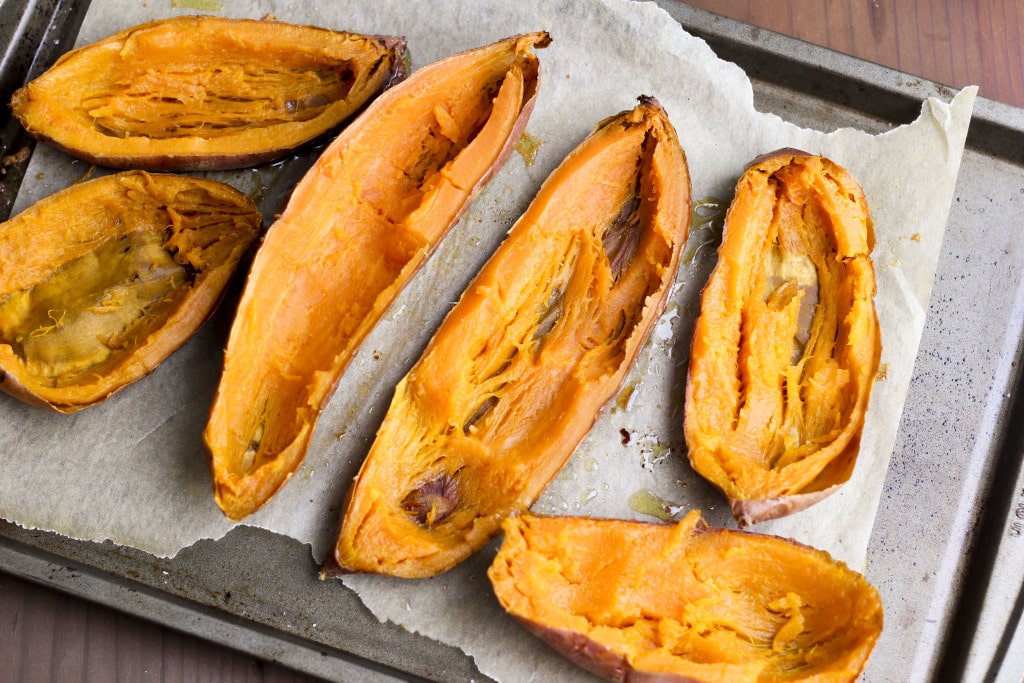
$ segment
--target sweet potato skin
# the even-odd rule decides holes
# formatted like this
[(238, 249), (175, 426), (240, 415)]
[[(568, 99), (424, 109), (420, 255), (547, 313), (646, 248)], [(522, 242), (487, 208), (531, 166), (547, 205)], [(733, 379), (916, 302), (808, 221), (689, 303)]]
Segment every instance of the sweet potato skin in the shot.
[(665, 305), (687, 235), (690, 216), (689, 176), (682, 148), (663, 108), (653, 98), (642, 98), (638, 107), (607, 119), (548, 178), (534, 200), (440, 326), (423, 355), (397, 387), (386, 418), (348, 496), (333, 560), (325, 572), (375, 572), (407, 577), (433, 576), (464, 560), (497, 533), (502, 518), (533, 503), (593, 425), (601, 409), (621, 385)]
[(215, 499), (228, 518), (240, 520), (261, 507), (287, 482), (302, 461), (317, 420), (359, 344), (484, 185), (510, 156), (533, 109), (540, 81), (539, 61), (531, 50), (551, 41), (545, 32), (512, 37), (429, 64), (380, 96), (326, 148), (292, 194), (287, 207), (270, 229), (254, 261), (229, 338), (225, 365), (204, 436), (209, 452)]
[[(53, 67), (14, 93), (10, 110), (32, 136), (82, 160), (109, 168), (188, 172), (245, 168), (273, 161), (327, 135), (359, 110), (380, 91), (405, 77), (405, 40), (390, 36), (373, 37), (269, 20), (232, 19), (199, 15), (174, 17), (135, 26), (63, 55)], [(294, 66), (291, 78), (273, 88), (248, 77), (262, 65), (280, 73)], [(327, 73), (337, 74), (341, 83), (316, 85), (311, 82)], [(223, 101), (223, 112), (208, 103)]]
[[(148, 373), (194, 334), (216, 308), (237, 265), (260, 233), (261, 215), (250, 199), (230, 186), (209, 180), (141, 172), (125, 172), (76, 184), (45, 199), (0, 226), (0, 389), (28, 403), (67, 414), (97, 404)], [(47, 336), (61, 338), (60, 346), (41, 353), (31, 351), (33, 340)], [(131, 252), (143, 254), (120, 280), (107, 274), (118, 270), (117, 261), (129, 263)], [(32, 307), (50, 308), (50, 326), (32, 322)], [(157, 270), (170, 274), (165, 283), (146, 293), (144, 281), (158, 282)], [(84, 264), (75, 276), (66, 275), (71, 264)], [(75, 354), (100, 354), (95, 363)], [(98, 344), (87, 337), (112, 339)], [(44, 302), (28, 306), (33, 297)]]
[(861, 673), (882, 630), (883, 613), (878, 591), (859, 575), (824, 553), (794, 541), (752, 532), (706, 527), (695, 510), (682, 520), (671, 524), (577, 517), (547, 517), (526, 513), (504, 521), (505, 539), (487, 573), (499, 602), (514, 619), (569, 660), (607, 680), (724, 683), (735, 681), (853, 681)]
[(742, 526), (784, 516), (811, 506), (837, 490), (852, 474), (881, 351), (881, 335), (874, 306), (873, 229), (864, 192), (850, 173), (830, 160), (788, 148), (755, 159), (740, 179), (727, 218), (718, 264), (702, 294), (701, 312), (694, 329), (687, 383), (684, 428), (692, 466), (726, 495), (735, 517)]

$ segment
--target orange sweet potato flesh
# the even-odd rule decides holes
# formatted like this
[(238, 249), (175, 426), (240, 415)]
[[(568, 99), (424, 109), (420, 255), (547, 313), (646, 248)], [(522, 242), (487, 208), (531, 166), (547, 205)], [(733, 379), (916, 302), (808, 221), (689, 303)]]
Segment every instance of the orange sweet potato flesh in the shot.
[(53, 67), (14, 94), (11, 111), (31, 134), (78, 157), (107, 167), (191, 171), (247, 167), (272, 160), (332, 130), (403, 73), (404, 41), (389, 37), (378, 38), (280, 22), (197, 16), (182, 16), (138, 25), (64, 55)]
[(636, 108), (607, 120), (552, 173), (526, 211), (444, 321), (421, 358), (399, 384), (380, 430), (350, 492), (330, 571), (382, 573), (405, 577), (427, 577), (447, 570), (483, 546), (498, 531), (502, 518), (533, 503), (591, 428), (601, 408), (618, 389), (665, 304), (688, 230), (690, 213), (689, 179), (685, 157), (666, 113), (654, 99), (644, 98)]
[(230, 186), (212, 181), (172, 175), (126, 172), (77, 184), (45, 199), (0, 226), (0, 388), (20, 399), (61, 412), (71, 412), (101, 402), (120, 389), (148, 374), (197, 330), (214, 309), (239, 261), (258, 234), (262, 217), (253, 202)]
[(224, 369), (204, 436), (210, 452), (216, 502), (230, 519), (242, 519), (264, 505), (295, 471), (303, 459), (319, 415), (362, 340), (484, 184), (506, 160), (523, 131), (536, 97), (540, 64), (531, 49), (548, 44), (546, 32), (510, 38), (430, 64), (383, 94), (330, 144), (294, 190), (286, 208), (270, 229), (256, 256), (229, 336)]
[(692, 340), (684, 422), (691, 466), (725, 494), (739, 523), (748, 524), (789, 514), (824, 498), (849, 479), (859, 452), (861, 434), (881, 351), (881, 338), (873, 300), (876, 288), (872, 261), (873, 229), (863, 190), (846, 170), (829, 160), (787, 149), (755, 161), (740, 179), (727, 216), (718, 262), (701, 297), (701, 309)]
[(503, 544), (487, 573), (499, 602), (522, 625), (575, 663), (611, 681), (651, 681), (689, 683), (766, 683), (778, 681), (838, 682), (855, 680), (865, 665), (883, 626), (883, 612), (878, 592), (864, 578), (822, 552), (782, 538), (741, 531), (705, 527), (696, 510), (675, 524), (572, 517), (543, 517), (525, 514), (505, 520)]

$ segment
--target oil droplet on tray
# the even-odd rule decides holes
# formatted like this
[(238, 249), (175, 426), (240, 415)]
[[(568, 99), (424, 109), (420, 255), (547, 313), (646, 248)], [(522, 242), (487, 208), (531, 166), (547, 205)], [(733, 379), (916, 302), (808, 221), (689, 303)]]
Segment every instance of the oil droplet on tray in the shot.
[(616, 409), (620, 411), (625, 411), (629, 408), (630, 401), (635, 392), (636, 386), (635, 382), (630, 382), (623, 387), (617, 397), (615, 405)]
[(641, 489), (630, 496), (628, 503), (630, 508), (641, 514), (652, 516), (662, 521), (672, 521), (675, 513), (680, 507), (669, 502), (663, 499), (646, 489)]
[(562, 481), (571, 482), (576, 480), (576, 474), (571, 464), (562, 469), (555, 477), (556, 481)]
[(204, 11), (219, 11), (224, 8), (222, 0), (172, 0), (171, 4), (173, 8), (183, 8)]
[(515, 146), (515, 150), (521, 155), (524, 160), (525, 166), (529, 167), (533, 165), (536, 159), (537, 152), (543, 141), (528, 134), (524, 133)]

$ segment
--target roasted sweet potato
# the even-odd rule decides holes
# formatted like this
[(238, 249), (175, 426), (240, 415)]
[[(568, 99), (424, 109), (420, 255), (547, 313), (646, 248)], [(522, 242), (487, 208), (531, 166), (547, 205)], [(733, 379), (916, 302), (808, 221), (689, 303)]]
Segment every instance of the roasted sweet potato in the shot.
[(195, 332), (216, 306), (235, 267), (260, 230), (261, 215), (248, 197), (220, 182), (169, 175), (126, 172), (77, 184), (50, 197), (0, 225), (0, 388), (20, 399), (67, 413), (101, 402), (116, 391), (149, 373)]
[(259, 508), (288, 480), (303, 459), (318, 416), (361, 341), (485, 183), (507, 158), (523, 131), (538, 89), (539, 64), (531, 49), (548, 44), (547, 33), (535, 33), (504, 40), (430, 64), (385, 93), (335, 139), (295, 189), (282, 215), (270, 228), (251, 269), (229, 339), (224, 368), (205, 434), (210, 453), (216, 500), (230, 519), (241, 519)]
[(505, 540), (487, 573), (500, 604), (521, 624), (573, 662), (611, 681), (651, 681), (689, 683), (721, 683), (793, 681), (854, 681), (864, 667), (883, 626), (883, 611), (878, 592), (862, 577), (825, 553), (778, 537), (704, 526), (697, 510), (675, 524), (567, 517), (514, 516), (504, 521)]
[(738, 522), (748, 524), (789, 514), (822, 499), (848, 480), (858, 455), (861, 433), (880, 357), (881, 339), (874, 303), (873, 228), (863, 191), (846, 170), (827, 159), (787, 149), (755, 161), (740, 178), (727, 217), (718, 261), (701, 298), (701, 310), (693, 333), (684, 418), (685, 434), (691, 465), (726, 495)]
[(636, 108), (605, 121), (547, 179), (536, 198), (439, 328), (422, 357), (399, 384), (378, 435), (350, 491), (331, 571), (384, 573), (407, 577), (425, 577), (444, 571), (479, 549), (497, 532), (504, 516), (531, 506), (589, 430), (603, 405), (615, 394), (664, 307), (688, 231), (690, 214), (689, 179), (685, 157), (666, 113), (655, 100), (644, 97)]
[(275, 159), (337, 127), (403, 72), (404, 41), (388, 37), (378, 38), (280, 22), (230, 19), (207, 16), (183, 16), (139, 25), (64, 55), (52, 68), (13, 94), (12, 111), (29, 133), (83, 159), (107, 167), (192, 171), (248, 167)]

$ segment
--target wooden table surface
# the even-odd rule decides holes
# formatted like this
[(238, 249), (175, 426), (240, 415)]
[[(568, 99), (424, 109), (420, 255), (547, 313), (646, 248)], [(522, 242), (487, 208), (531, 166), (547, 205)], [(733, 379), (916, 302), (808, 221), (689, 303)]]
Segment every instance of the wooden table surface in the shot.
[[(979, 85), (980, 96), (1024, 108), (1024, 0), (754, 0), (692, 0), (689, 4), (951, 86)], [(249, 656), (0, 572), (0, 683), (19, 681), (157, 681), (296, 682), (314, 679), (272, 663), (263, 663)]]

